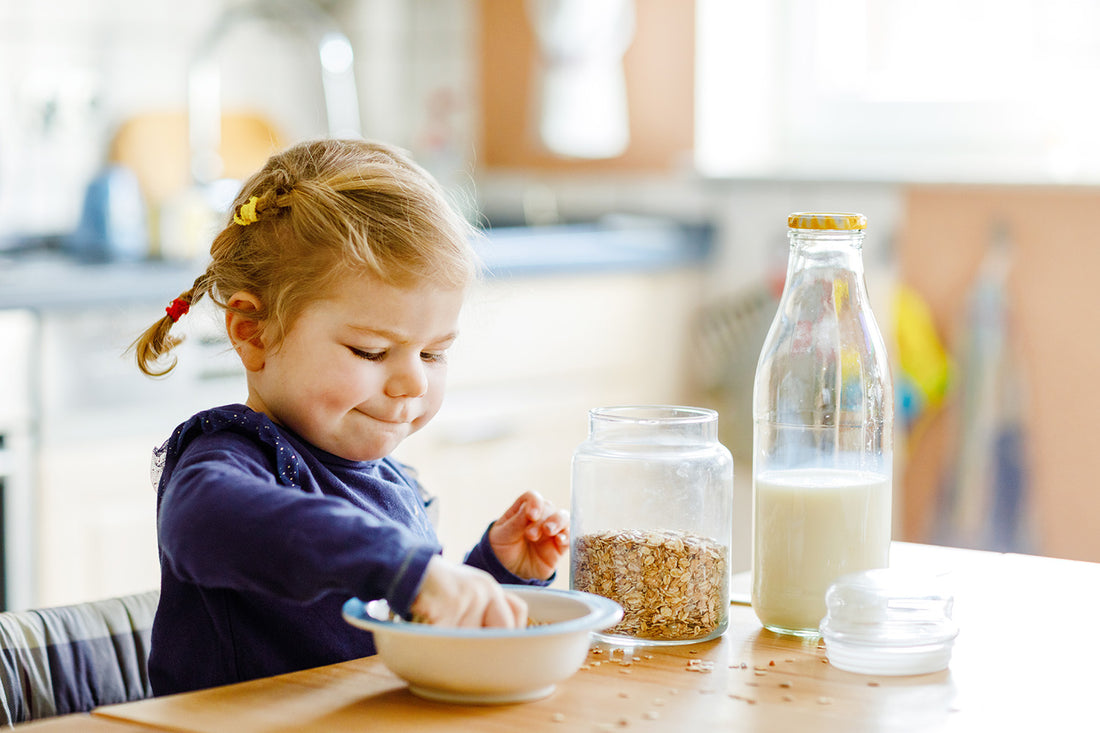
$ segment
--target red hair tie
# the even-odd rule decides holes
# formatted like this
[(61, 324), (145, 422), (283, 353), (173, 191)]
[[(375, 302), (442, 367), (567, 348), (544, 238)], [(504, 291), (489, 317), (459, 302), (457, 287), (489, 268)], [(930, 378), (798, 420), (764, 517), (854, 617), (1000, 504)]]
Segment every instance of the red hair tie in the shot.
[(181, 298), (175, 298), (165, 310), (172, 323), (176, 323), (180, 317), (188, 313), (190, 304), (189, 302)]

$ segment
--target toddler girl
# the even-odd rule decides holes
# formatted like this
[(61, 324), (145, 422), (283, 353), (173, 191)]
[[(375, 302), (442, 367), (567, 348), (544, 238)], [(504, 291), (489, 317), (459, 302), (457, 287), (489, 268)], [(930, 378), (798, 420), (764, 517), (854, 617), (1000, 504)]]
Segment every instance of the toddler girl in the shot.
[(153, 377), (171, 370), (156, 365), (178, 342), (169, 329), (204, 294), (224, 310), (227, 334), (247, 373), (246, 403), (202, 411), (178, 427), (154, 457), (163, 466), (158, 483), (158, 535), (162, 580), (148, 666), (156, 695), (201, 688), (336, 662), (374, 653), (371, 636), (343, 621), (340, 608), (349, 597), (384, 598), (397, 613), (440, 625), (519, 627), (527, 622), (525, 605), (498, 582), (548, 584), (568, 543), (568, 517), (532, 491), (522, 495), (489, 528), (461, 566), (444, 560), (426, 513), (427, 496), (406, 468), (388, 456), (403, 439), (429, 422), (442, 404), (448, 347), (454, 342), (464, 293), (477, 275), (469, 225), (451, 209), (432, 178), (397, 149), (362, 141), (324, 140), (300, 144), (276, 155), (244, 185), (234, 205), (231, 221), (212, 243), (210, 265), (135, 344), (139, 367)]

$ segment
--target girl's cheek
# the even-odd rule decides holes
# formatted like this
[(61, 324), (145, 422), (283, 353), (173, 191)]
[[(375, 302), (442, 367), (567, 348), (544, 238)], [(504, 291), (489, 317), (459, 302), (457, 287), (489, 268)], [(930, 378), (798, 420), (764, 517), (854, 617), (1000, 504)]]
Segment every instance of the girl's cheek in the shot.
[(426, 405), (425, 410), (421, 417), (414, 421), (414, 426), (418, 429), (428, 423), (439, 411), (443, 402), (444, 391), (442, 386), (433, 386), (429, 393), (429, 399)]

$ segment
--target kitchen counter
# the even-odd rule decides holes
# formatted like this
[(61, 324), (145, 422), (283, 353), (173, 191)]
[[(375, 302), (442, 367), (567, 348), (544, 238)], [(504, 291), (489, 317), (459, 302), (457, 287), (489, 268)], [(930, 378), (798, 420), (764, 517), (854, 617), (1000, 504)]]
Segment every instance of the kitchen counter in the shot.
[(854, 674), (832, 667), (821, 644), (764, 631), (749, 606), (732, 604), (728, 631), (717, 640), (693, 645), (627, 649), (594, 643), (584, 666), (547, 698), (526, 704), (478, 707), (419, 700), (376, 656), (212, 689), (99, 708), (92, 718), (194, 733), (384, 729), (430, 731), (475, 730), (574, 731), (627, 730), (662, 731), (715, 730), (794, 731), (973, 731), (1095, 728), (1094, 681), (1100, 643), (1090, 631), (1100, 596), (1100, 565), (1039, 557), (894, 543), (892, 566), (951, 572), (959, 633), (949, 669), (924, 675), (894, 677)]
[[(589, 223), (536, 227), (506, 227), (489, 229), (475, 243), (490, 278), (508, 278), (567, 273), (648, 271), (698, 265), (711, 253), (712, 233), (709, 227), (645, 221), (626, 224)], [(23, 309), (36, 310), (119, 305), (129, 303), (166, 302), (188, 287), (201, 270), (201, 263), (152, 261), (84, 264), (54, 250), (0, 254), (0, 309)]]
[(512, 277), (562, 273), (644, 271), (665, 269), (701, 263), (710, 255), (713, 241), (713, 229), (704, 225), (685, 225), (660, 220), (622, 225), (593, 223), (535, 227), (506, 227), (489, 229), (477, 246), (490, 277)]
[(0, 256), (0, 309), (14, 309), (41, 310), (106, 307), (163, 300), (166, 304), (177, 294), (187, 289), (201, 270), (198, 264), (153, 261), (125, 263), (85, 264), (56, 253), (36, 253), (16, 256)]

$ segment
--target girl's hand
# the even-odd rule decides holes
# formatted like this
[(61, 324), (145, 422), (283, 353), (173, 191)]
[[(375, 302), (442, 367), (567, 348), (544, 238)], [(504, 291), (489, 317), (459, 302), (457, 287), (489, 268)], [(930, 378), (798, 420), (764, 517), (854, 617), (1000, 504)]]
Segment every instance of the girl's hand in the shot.
[(569, 517), (566, 511), (557, 509), (537, 492), (529, 491), (520, 496), (489, 530), (489, 542), (498, 559), (510, 571), (519, 577), (543, 580), (549, 579), (554, 573), (559, 561), (569, 546)]
[(429, 562), (417, 596), (409, 609), (416, 621), (449, 627), (490, 627), (521, 628), (527, 625), (527, 605), (521, 598), (504, 590), (491, 575), (481, 570), (464, 565), (457, 565), (435, 555)]

